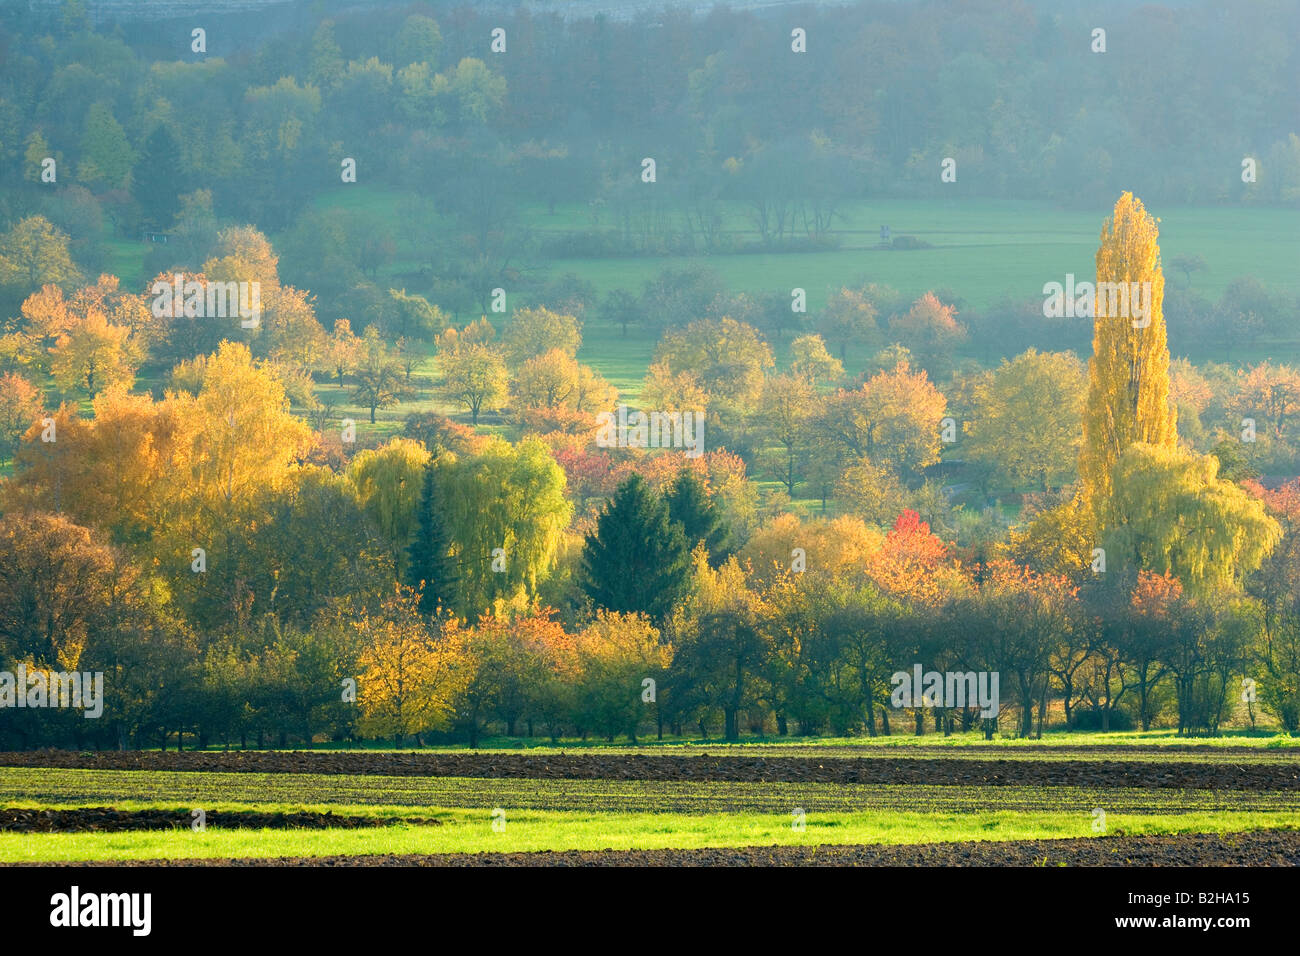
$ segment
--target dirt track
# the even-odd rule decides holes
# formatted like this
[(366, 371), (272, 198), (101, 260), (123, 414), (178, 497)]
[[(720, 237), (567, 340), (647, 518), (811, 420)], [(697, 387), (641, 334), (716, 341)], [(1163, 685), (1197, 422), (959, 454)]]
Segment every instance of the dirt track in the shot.
[(259, 866), (282, 867), (311, 866), (486, 866), (491, 867), (574, 866), (1057, 866), (1300, 866), (1300, 831), (1258, 831), (1219, 836), (1211, 834), (1001, 842), (938, 843), (906, 846), (843, 846), (710, 848), (689, 850), (575, 851), (492, 854), (383, 855), (298, 858), (218, 860), (166, 860), (76, 864), (92, 866)]
[(257, 751), (164, 753), (149, 751), (86, 753), (45, 751), (0, 754), (0, 766), (83, 768), (87, 769), (296, 773), (497, 778), (860, 783), (864, 784), (992, 785), (1280, 790), (1300, 790), (1300, 760), (1279, 760), (1266, 763), (1132, 760), (1006, 759), (954, 757), (774, 757), (754, 756), (583, 754), (539, 755), (512, 753), (366, 753)]

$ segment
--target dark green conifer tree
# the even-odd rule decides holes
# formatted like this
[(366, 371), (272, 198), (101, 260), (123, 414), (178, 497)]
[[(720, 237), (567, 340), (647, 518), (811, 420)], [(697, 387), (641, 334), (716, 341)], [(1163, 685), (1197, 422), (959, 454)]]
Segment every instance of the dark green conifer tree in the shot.
[(421, 591), (420, 607), (421, 613), (430, 614), (440, 608), (446, 609), (455, 606), (455, 590), (459, 579), (454, 562), (449, 553), (449, 539), (444, 525), (437, 492), (435, 463), (431, 462), (426, 466), (422, 491), (416, 514), (417, 525), (414, 537), (409, 545), (408, 584)]
[(582, 559), (582, 582), (584, 590), (597, 607), (620, 612), (641, 612), (661, 623), (681, 599), (689, 577), (690, 549), (681, 526), (670, 520), (667, 503), (654, 494), (639, 475), (631, 475), (617, 490), (598, 518), (596, 530), (587, 536)]

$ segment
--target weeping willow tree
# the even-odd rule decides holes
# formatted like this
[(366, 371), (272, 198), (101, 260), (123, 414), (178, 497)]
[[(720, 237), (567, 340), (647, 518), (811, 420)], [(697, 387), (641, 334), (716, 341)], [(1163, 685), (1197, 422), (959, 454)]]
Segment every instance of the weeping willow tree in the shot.
[(1201, 455), (1179, 448), (1136, 443), (1123, 452), (1113, 472), (1113, 492), (1109, 504), (1111, 523), (1106, 533), (1106, 550), (1124, 565), (1178, 577), (1190, 594), (1203, 594), (1238, 590), (1245, 574), (1258, 568), (1282, 536), (1279, 524), (1267, 514), (1264, 504), (1233, 483), (1218, 478), (1219, 460), (1211, 455)]
[(1097, 277), (1094, 305), (1093, 355), (1089, 363), (1089, 388), (1084, 415), (1084, 439), (1078, 464), (1084, 502), (1098, 531), (1109, 525), (1108, 503), (1111, 497), (1113, 469), (1126, 449), (1139, 442), (1170, 450), (1176, 446), (1176, 414), (1169, 400), (1170, 358), (1162, 309), (1164, 281), (1160, 263), (1157, 222), (1131, 193), (1125, 191), (1115, 205), (1112, 217), (1105, 222), (1095, 260)]
[(493, 436), (475, 453), (458, 456), (448, 452), (438, 458), (436, 479), (441, 486), (444, 522), (450, 545), (449, 551), (458, 579), (458, 613), (472, 621), (485, 611), (523, 610), (536, 596), (539, 584), (549, 575), (559, 559), (574, 508), (565, 496), (566, 476), (542, 442), (528, 438), (514, 446)]

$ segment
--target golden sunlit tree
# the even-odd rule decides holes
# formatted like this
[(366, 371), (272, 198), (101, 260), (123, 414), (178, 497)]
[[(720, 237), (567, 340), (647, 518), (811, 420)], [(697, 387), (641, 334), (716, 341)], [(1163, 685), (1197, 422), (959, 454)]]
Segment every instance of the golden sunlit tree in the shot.
[(414, 735), (419, 746), (421, 731), (446, 729), (452, 720), (454, 700), (469, 676), (464, 665), (465, 645), (453, 622), (438, 631), (419, 613), (417, 594), (399, 585), (377, 614), (363, 616), (354, 623), (363, 641), (358, 661), (361, 668), (361, 690), (359, 701), (363, 716), (363, 726), (369, 733), (391, 735), (399, 748), (404, 737)]
[[(1140, 441), (1163, 449), (1176, 446), (1176, 415), (1170, 400), (1170, 359), (1162, 307), (1164, 282), (1160, 261), (1157, 222), (1130, 192), (1123, 193), (1101, 232), (1101, 244), (1096, 256), (1097, 285), (1094, 309), (1094, 353), (1089, 365), (1089, 391), (1084, 413), (1084, 441), (1079, 462), (1082, 493), (1097, 524), (1105, 524), (1114, 466), (1127, 447)], [(1132, 291), (1139, 289), (1141, 310), (1134, 308)]]

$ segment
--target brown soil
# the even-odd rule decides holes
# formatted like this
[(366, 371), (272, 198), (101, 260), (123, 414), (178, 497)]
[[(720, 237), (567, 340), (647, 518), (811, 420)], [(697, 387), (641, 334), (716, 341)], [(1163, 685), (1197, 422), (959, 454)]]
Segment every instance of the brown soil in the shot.
[(792, 782), (826, 783), (1181, 788), (1228, 790), (1300, 790), (1300, 759), (1261, 763), (1119, 760), (1005, 759), (950, 757), (772, 757), (756, 756), (582, 754), (536, 755), (513, 753), (395, 753), (270, 751), (161, 753), (154, 751), (102, 752), (41, 751), (0, 754), (0, 766), (52, 767), (98, 769), (332, 774), (500, 778)]
[[(159, 810), (120, 810), (110, 807), (87, 807), (71, 809), (46, 809), (0, 808), (0, 831), (26, 833), (84, 832), (99, 831), (106, 832), (181, 829), (190, 829), (193, 818), (189, 811)], [(328, 812), (292, 812), (218, 811), (205, 812), (205, 826), (215, 828), (270, 829), (307, 829), (380, 827), (400, 822), (440, 826), (440, 821), (432, 819), (392, 821), (378, 818), (338, 815)]]
[(483, 866), (506, 867), (559, 866), (1055, 866), (1300, 866), (1300, 831), (1256, 831), (1231, 834), (1190, 834), (1174, 836), (1137, 836), (1029, 841), (938, 843), (904, 846), (856, 845), (789, 846), (658, 850), (552, 851), (517, 853), (336, 856), (304, 858), (128, 861), (68, 865), (143, 866)]

